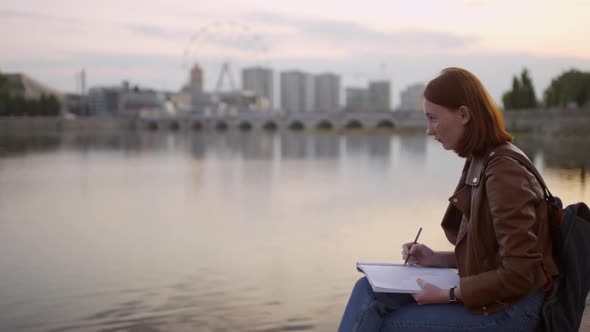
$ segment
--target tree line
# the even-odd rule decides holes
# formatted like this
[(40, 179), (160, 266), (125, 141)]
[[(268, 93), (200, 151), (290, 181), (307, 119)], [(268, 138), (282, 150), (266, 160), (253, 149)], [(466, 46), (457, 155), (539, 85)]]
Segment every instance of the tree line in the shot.
[(9, 91), (7, 76), (0, 73), (0, 117), (5, 116), (58, 116), (60, 113), (60, 105), (59, 101), (55, 96), (42, 94), (39, 98), (25, 98), (22, 96), (12, 96)]
[(585, 72), (574, 69), (565, 72), (553, 79), (548, 87), (544, 91), (542, 100), (538, 100), (536, 96), (532, 81), (529, 76), (528, 70), (524, 68), (519, 76), (514, 76), (512, 82), (512, 89), (503, 94), (502, 99), (505, 110), (512, 110), (536, 108), (540, 106), (545, 108), (552, 107), (584, 107), (590, 105), (590, 72)]

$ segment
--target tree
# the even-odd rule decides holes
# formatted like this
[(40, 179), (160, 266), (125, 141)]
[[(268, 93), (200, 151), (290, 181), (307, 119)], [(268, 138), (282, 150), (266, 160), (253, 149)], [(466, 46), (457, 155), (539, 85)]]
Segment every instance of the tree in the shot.
[(529, 76), (528, 72), (525, 67), (521, 74), (521, 82), (522, 84), (520, 92), (520, 100), (522, 103), (523, 108), (533, 108), (538, 106), (538, 103), (534, 89), (532, 81)]
[(28, 111), (27, 102), (25, 98), (21, 96), (17, 96), (15, 97), (11, 97), (7, 100), (9, 100), (9, 115), (20, 116), (24, 116), (27, 112)]
[(59, 101), (55, 96), (51, 95), (42, 94), (40, 98), (36, 99), (26, 99), (21, 96), (10, 96), (7, 85), (7, 77), (0, 72), (0, 117), (5, 116), (37, 116), (41, 115), (48, 116), (58, 116), (60, 113), (60, 105)]
[(535, 92), (532, 81), (529, 76), (528, 70), (524, 68), (521, 73), (520, 80), (518, 76), (513, 76), (512, 90), (508, 91), (503, 94), (502, 100), (504, 105), (504, 109), (521, 109), (534, 108), (538, 106), (538, 102), (536, 98)]
[(579, 107), (585, 107), (590, 101), (590, 72), (584, 72), (572, 69), (565, 72), (552, 80), (550, 86), (544, 91), (544, 104), (548, 107), (564, 107), (574, 103)]
[(45, 107), (45, 114), (51, 116), (58, 116), (60, 113), (60, 105), (59, 101), (55, 96), (51, 95), (47, 97)]

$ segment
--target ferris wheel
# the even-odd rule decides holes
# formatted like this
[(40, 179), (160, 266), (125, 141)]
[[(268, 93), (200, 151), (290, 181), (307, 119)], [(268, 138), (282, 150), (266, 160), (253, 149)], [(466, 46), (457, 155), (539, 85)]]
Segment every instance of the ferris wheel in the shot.
[(270, 66), (268, 55), (268, 46), (252, 27), (238, 22), (228, 21), (226, 22), (215, 22), (204, 25), (192, 34), (183, 52), (182, 61), (182, 69), (185, 71), (189, 70), (195, 63), (208, 64), (210, 68), (218, 67), (218, 71), (217, 82), (215, 88), (216, 92), (225, 88), (236, 89), (235, 81), (232, 74), (232, 66), (242, 67), (249, 66)]

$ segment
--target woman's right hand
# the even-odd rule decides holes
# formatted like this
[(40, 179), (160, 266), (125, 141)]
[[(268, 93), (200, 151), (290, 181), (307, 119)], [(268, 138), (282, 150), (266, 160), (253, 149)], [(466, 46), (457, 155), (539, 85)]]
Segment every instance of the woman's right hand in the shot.
[(427, 246), (423, 244), (417, 243), (409, 242), (402, 245), (402, 259), (405, 261), (409, 253), (411, 256), (408, 263), (424, 266), (438, 266), (442, 262), (438, 262), (436, 252), (431, 249)]

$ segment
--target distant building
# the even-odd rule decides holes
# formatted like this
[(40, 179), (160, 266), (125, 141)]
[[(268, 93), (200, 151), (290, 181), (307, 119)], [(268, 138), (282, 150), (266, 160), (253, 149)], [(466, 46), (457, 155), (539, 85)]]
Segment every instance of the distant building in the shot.
[(178, 112), (191, 112), (192, 110), (192, 95), (188, 92), (184, 90), (180, 90), (182, 91), (170, 95), (170, 99), (174, 104)]
[(400, 98), (401, 102), (400, 106), (400, 110), (405, 111), (418, 111), (422, 110), (423, 104), (423, 96), (425, 85), (421, 83), (417, 83), (409, 86), (404, 90), (400, 94)]
[(88, 115), (95, 116), (138, 116), (148, 114), (160, 113), (170, 111), (172, 102), (170, 97), (150, 89), (142, 89), (138, 86), (130, 87), (129, 83), (125, 81), (119, 86), (105, 87), (93, 87), (88, 90)]
[(113, 116), (118, 114), (119, 110), (119, 102), (120, 96), (123, 91), (123, 87), (93, 87), (88, 90), (88, 115), (95, 116)]
[(252, 67), (250, 68), (246, 68), (242, 70), (242, 86), (243, 90), (252, 92), (259, 97), (263, 97), (267, 100), (268, 108), (273, 108), (273, 100), (274, 96), (273, 91), (274, 82), (273, 77), (273, 73), (272, 69), (265, 68), (261, 67)]
[(369, 96), (368, 89), (362, 88), (356, 88), (350, 87), (345, 89), (345, 97), (346, 101), (345, 106), (346, 111), (359, 112), (364, 112), (368, 110), (368, 102)]
[(340, 77), (337, 75), (329, 73), (314, 76), (315, 96), (315, 110), (322, 112), (337, 112), (340, 108), (339, 104), (340, 96)]
[(88, 108), (83, 101), (84, 100), (80, 94), (68, 93), (64, 95), (64, 108), (66, 112), (74, 115), (83, 116), (88, 115)]
[(314, 110), (315, 103), (314, 94), (314, 84), (313, 76), (307, 73), (299, 71), (289, 71), (280, 73), (281, 99), (281, 107), (284, 111), (292, 113), (301, 112), (310, 112)]
[(372, 112), (377, 112), (390, 111), (390, 99), (391, 101), (390, 92), (390, 81), (375, 81), (369, 82), (368, 95), (369, 101), (369, 105), (368, 109)]
[(134, 89), (120, 94), (119, 107), (117, 115), (124, 116), (136, 116), (157, 114), (166, 112), (167, 110), (166, 100), (162, 94), (152, 90), (144, 90)]

